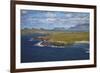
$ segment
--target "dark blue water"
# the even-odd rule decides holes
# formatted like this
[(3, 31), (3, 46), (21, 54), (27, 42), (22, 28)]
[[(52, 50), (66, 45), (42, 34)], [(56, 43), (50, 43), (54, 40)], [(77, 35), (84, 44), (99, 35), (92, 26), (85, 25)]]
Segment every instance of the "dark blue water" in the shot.
[(55, 61), (63, 61), (67, 60), (65, 61), (70, 60), (84, 60), (89, 59), (89, 44), (84, 44), (86, 43), (82, 44), (77, 44), (69, 45), (64, 48), (59, 48), (47, 47), (43, 47), (35, 46), (33, 45), (39, 42), (39, 40), (28, 41), (31, 39), (29, 38), (31, 38), (39, 36), (41, 34), (34, 34), (36, 35), (32, 35), (22, 36), (21, 39), (21, 61), (22, 63), (31, 62), (40, 62)]

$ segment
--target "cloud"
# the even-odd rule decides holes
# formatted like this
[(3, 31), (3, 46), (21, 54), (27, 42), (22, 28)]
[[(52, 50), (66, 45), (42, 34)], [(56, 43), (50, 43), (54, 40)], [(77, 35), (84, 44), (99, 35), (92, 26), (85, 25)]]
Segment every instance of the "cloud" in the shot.
[(66, 15), (65, 13), (65, 17), (69, 18), (73, 16), (71, 13), (67, 13)]
[(57, 16), (56, 13), (52, 12), (46, 12), (45, 15), (46, 17), (51, 18), (52, 18)]
[(52, 11), (38, 11), (32, 10), (30, 11), (26, 10), (22, 10), (21, 14), (22, 12), (21, 21), (22, 27), (28, 27), (33, 28), (31, 27), (40, 28), (42, 27), (43, 29), (43, 27), (49, 29), (49, 28), (60, 27), (71, 28), (69, 27), (76, 26), (78, 24), (82, 24), (82, 25), (86, 23), (90, 24), (89, 23), (89, 13), (84, 13), (80, 12), (82, 13), (76, 12), (60, 12), (56, 11), (58, 12)]
[(24, 10), (23, 9), (22, 14), (26, 14), (27, 12), (28, 11)]

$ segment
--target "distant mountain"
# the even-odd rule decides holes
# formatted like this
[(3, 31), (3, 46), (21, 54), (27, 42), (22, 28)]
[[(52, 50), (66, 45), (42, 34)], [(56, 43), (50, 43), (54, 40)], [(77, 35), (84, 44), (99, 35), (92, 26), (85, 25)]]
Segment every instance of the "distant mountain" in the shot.
[(55, 28), (51, 30), (55, 31), (65, 31), (67, 30), (63, 27), (55, 27)]
[(70, 31), (75, 31), (88, 32), (89, 30), (89, 24), (79, 24), (73, 27), (71, 27), (67, 30)]

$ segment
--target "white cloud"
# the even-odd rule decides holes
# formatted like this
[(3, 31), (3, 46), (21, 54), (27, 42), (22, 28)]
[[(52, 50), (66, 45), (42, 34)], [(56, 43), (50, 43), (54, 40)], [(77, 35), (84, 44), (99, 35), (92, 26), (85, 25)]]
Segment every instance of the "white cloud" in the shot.
[(47, 12), (45, 15), (50, 18), (55, 17), (56, 17), (56, 13)]
[(72, 14), (69, 14), (69, 13), (64, 16), (69, 18), (72, 17)]
[(22, 13), (22, 14), (26, 14), (28, 12), (23, 10)]
[(56, 20), (56, 18), (46, 18), (46, 21), (49, 22), (55, 22)]

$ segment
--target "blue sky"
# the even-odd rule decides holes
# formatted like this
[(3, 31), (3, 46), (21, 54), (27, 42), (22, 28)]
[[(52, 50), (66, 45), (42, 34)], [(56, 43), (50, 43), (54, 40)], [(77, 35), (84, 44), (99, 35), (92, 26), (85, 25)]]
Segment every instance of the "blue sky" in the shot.
[(21, 10), (21, 29), (26, 28), (37, 28), (38, 29), (42, 28), (47, 29), (52, 29), (60, 27), (59, 28), (61, 27), (62, 29), (63, 27), (67, 29), (71, 27), (76, 26), (80, 24), (82, 25), (87, 24), (89, 24), (89, 13), (83, 12), (69, 12), (55, 11), (46, 11), (32, 10)]

